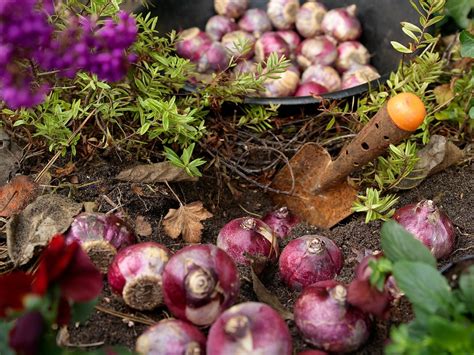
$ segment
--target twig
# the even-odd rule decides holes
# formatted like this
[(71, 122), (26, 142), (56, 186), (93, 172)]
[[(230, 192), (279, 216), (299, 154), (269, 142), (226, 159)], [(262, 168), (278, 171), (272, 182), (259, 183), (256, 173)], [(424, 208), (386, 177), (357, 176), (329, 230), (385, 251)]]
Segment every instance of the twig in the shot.
[(171, 192), (177, 200), (179, 202), (180, 206), (183, 206), (183, 204), (177, 195), (171, 187), (168, 182), (169, 181), (165, 181), (165, 183)]

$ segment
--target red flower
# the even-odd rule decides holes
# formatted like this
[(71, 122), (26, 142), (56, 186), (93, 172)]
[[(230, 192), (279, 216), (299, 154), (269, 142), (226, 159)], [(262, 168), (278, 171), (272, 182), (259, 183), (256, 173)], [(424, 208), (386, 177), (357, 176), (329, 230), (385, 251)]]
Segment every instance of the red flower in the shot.
[(38, 269), (36, 273), (33, 288), (38, 293), (44, 292), (53, 284), (59, 285), (62, 297), (70, 301), (79, 302), (84, 302), (91, 301), (99, 295), (102, 289), (102, 276), (99, 271), (90, 260), (77, 242), (66, 245), (63, 235), (56, 235), (51, 241), (46, 249), (42, 253)]
[(32, 286), (33, 276), (19, 271), (0, 276), (0, 318), (6, 317), (9, 311), (21, 311), (24, 307), (24, 298), (28, 295), (33, 293)]
[(9, 333), (9, 345), (17, 354), (26, 355), (35, 355), (39, 353), (39, 344), (45, 329), (45, 322), (40, 312), (36, 311), (27, 313), (17, 319), (14, 326)]

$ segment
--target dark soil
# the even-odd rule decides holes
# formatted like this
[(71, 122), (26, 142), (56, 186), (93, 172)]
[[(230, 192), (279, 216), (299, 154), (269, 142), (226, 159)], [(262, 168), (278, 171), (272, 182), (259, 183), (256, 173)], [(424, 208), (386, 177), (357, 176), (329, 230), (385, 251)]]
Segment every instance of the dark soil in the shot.
[[(139, 184), (119, 183), (111, 179), (120, 169), (117, 165), (105, 162), (91, 164), (83, 168), (78, 176), (79, 184), (97, 181), (97, 184), (75, 190), (73, 196), (78, 201), (94, 201), (98, 203), (100, 211), (105, 212), (113, 208), (108, 199), (121, 206), (131, 222), (135, 221), (137, 216), (143, 216), (153, 225), (153, 236), (141, 240), (153, 240), (164, 244), (174, 251), (181, 248), (184, 244), (165, 236), (161, 227), (162, 219), (170, 208), (175, 208), (179, 205), (166, 186), (162, 184), (151, 187)], [(417, 188), (407, 192), (402, 192), (399, 206), (425, 199), (433, 199), (452, 219), (456, 227), (457, 239), (456, 250), (450, 258), (440, 262), (440, 267), (452, 261), (474, 252), (474, 222), (472, 215), (474, 208), (474, 163), (460, 167), (452, 168), (428, 179)], [(112, 295), (105, 281), (105, 288), (100, 300), (101, 311), (95, 311), (87, 322), (70, 326), (70, 343), (76, 346), (87, 346), (96, 344), (117, 345), (124, 345), (133, 349), (136, 339), (148, 326), (142, 322), (151, 323), (170, 316), (164, 307), (152, 312), (138, 312), (127, 307), (116, 296)], [(206, 176), (196, 183), (182, 183), (170, 185), (184, 203), (200, 200), (215, 216), (205, 222), (203, 243), (214, 243), (219, 230), (230, 219), (245, 216), (249, 212), (261, 215), (271, 208), (271, 202), (268, 196), (248, 185), (233, 183), (232, 188), (241, 192), (238, 199), (229, 192), (228, 184), (214, 176)], [(343, 251), (345, 258), (345, 266), (338, 279), (344, 282), (350, 282), (356, 263), (356, 253), (368, 249), (374, 250), (379, 248), (379, 240), (380, 222), (365, 223), (362, 215), (354, 215), (328, 231), (301, 224), (292, 233), (292, 238), (306, 234), (318, 233), (332, 238)], [(404, 300), (393, 309), (389, 320), (375, 322), (370, 340), (357, 354), (381, 354), (391, 326), (403, 322), (409, 321), (412, 316), (409, 304)], [(277, 296), (283, 305), (291, 310), (298, 293), (288, 290), (281, 282), (277, 272), (271, 270), (263, 276), (263, 280), (268, 289)], [(248, 270), (243, 270), (241, 292), (239, 302), (257, 301), (248, 274)], [(310, 348), (301, 339), (293, 322), (288, 322), (293, 336), (295, 352)], [(113, 315), (103, 311), (104, 309), (122, 313)]]

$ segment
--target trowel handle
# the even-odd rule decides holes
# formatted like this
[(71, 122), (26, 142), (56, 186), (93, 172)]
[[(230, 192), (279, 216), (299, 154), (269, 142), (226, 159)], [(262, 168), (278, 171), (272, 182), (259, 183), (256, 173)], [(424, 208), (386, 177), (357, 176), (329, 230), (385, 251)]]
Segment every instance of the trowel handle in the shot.
[(316, 187), (314, 187), (313, 192), (320, 191), (335, 185), (348, 176), (354, 171), (381, 155), (388, 148), (390, 144), (396, 144), (411, 135), (412, 132), (400, 129), (393, 121), (390, 116), (387, 109), (386, 103), (377, 113), (362, 129), (352, 141), (343, 147), (338, 158), (323, 171)]

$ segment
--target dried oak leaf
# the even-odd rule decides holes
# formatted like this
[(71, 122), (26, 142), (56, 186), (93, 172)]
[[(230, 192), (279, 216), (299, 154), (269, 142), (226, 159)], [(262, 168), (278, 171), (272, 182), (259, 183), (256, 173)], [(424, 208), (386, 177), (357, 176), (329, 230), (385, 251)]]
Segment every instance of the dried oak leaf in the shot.
[(16, 213), (20, 212), (23, 208), (37, 196), (37, 188), (38, 186), (30, 177), (21, 175), (13, 178), (11, 182), (4, 186), (0, 187), (0, 217), (9, 217)]
[(144, 216), (140, 215), (136, 217), (135, 224), (135, 230), (136, 234), (140, 236), (147, 237), (151, 236), (153, 231), (151, 224), (146, 220)]
[(65, 232), (73, 221), (73, 217), (80, 213), (83, 205), (60, 195), (42, 195), (24, 209), (20, 214), (12, 216), (6, 225), (7, 245), (8, 254), (13, 262), (17, 265), (22, 265), (28, 262), (34, 255), (35, 249), (47, 245), (52, 237), (56, 234)]
[(197, 181), (197, 177), (192, 177), (187, 174), (184, 169), (175, 166), (166, 160), (165, 162), (159, 162), (161, 163), (143, 165), (139, 165), (132, 168), (121, 171), (115, 178), (116, 179), (122, 181), (146, 183), (169, 182), (192, 181)]
[(177, 209), (170, 209), (163, 221), (164, 232), (171, 238), (175, 239), (182, 235), (184, 240), (189, 243), (199, 243), (201, 240), (203, 226), (200, 221), (213, 217), (213, 215), (203, 207), (203, 203), (200, 201), (196, 201), (186, 205), (182, 205)]

